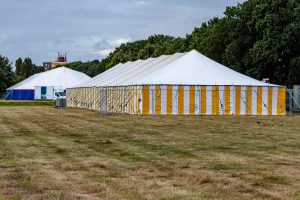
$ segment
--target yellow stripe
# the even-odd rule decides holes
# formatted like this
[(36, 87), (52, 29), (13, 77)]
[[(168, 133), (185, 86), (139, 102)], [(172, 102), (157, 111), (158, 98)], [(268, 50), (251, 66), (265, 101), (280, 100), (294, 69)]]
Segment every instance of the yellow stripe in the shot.
[(129, 106), (128, 104), (129, 109), (129, 113), (132, 114), (132, 97), (133, 99), (132, 91), (131, 87), (127, 88), (129, 89), (129, 101), (128, 102)]
[(95, 103), (95, 89), (93, 86), (92, 91), (92, 108), (94, 111)]
[(86, 88), (86, 95), (85, 104), (87, 105), (85, 105), (87, 109), (89, 109), (90, 97), (90, 89), (88, 88)]
[(257, 115), (262, 115), (262, 87), (257, 87)]
[(83, 95), (84, 90), (85, 89), (81, 88), (79, 90), (78, 105), (80, 109), (82, 106), (82, 101), (83, 97), (84, 93)]
[(138, 114), (139, 110), (138, 109), (139, 99), (138, 94), (138, 90), (137, 86), (134, 86), (134, 102), (135, 100), (134, 105), (134, 113), (137, 114)]
[(85, 106), (88, 110), (89, 108), (90, 99), (90, 95), (89, 90), (91, 89), (87, 88), (86, 87), (85, 101)]
[(134, 101), (135, 103), (135, 94), (134, 96), (135, 92), (135, 88), (133, 87), (131, 87), (132, 98), (131, 105), (132, 103), (131, 107), (132, 105), (132, 111), (131, 109), (133, 115), (135, 112)]
[(173, 91), (173, 87), (171, 86), (167, 86), (167, 93), (166, 97), (167, 107), (167, 113), (168, 115), (172, 115), (172, 101)]
[(150, 90), (149, 86), (142, 86), (142, 114), (149, 114), (150, 108), (149, 110), (150, 104), (149, 100), (150, 96), (150, 92), (149, 88)]
[(83, 88), (82, 96), (81, 103), (81, 108), (84, 108), (85, 102), (86, 88)]
[(137, 108), (138, 100), (137, 94), (138, 90), (137, 92), (137, 87), (135, 86), (133, 86), (134, 96), (134, 113), (137, 114), (138, 112)]
[(135, 94), (135, 114), (139, 114), (139, 88), (136, 86), (134, 86)]
[(84, 88), (83, 91), (83, 95), (81, 105), (82, 103), (82, 108), (85, 108), (86, 98), (86, 88)]
[(189, 113), (190, 115), (194, 115), (195, 113), (195, 86), (190, 86), (189, 89), (190, 90), (189, 93)]
[(112, 105), (113, 105), (112, 100), (113, 102), (112, 95), (113, 88), (108, 88), (108, 94), (106, 95), (110, 95), (108, 97), (108, 112), (113, 112)]
[(81, 108), (81, 101), (83, 94), (83, 88), (82, 88), (78, 89), (78, 91), (79, 97), (78, 95), (77, 100), (78, 108)]
[(183, 115), (184, 113), (184, 86), (178, 86), (178, 113), (179, 115)]
[(241, 111), (241, 88), (242, 87), (238, 86), (236, 88), (236, 98), (235, 107), (235, 111), (236, 115), (240, 115), (241, 114), (240, 109)]
[(230, 86), (226, 86), (224, 87), (225, 93), (225, 99), (224, 97), (225, 101), (224, 99), (225, 103), (224, 102), (225, 106), (224, 104), (225, 107), (225, 115), (230, 115)]
[(133, 98), (132, 105), (133, 103), (132, 107), (132, 111), (135, 115), (136, 113), (136, 101), (137, 103), (136, 98), (136, 89), (133, 85), (132, 89), (132, 93), (133, 97), (131, 98)]
[(106, 89), (107, 93), (107, 100), (106, 98), (107, 102), (107, 111), (110, 112), (110, 98), (111, 98), (109, 94), (110, 94), (110, 88), (108, 88)]
[(124, 113), (125, 111), (126, 113), (126, 109), (125, 105), (122, 104), (125, 102), (125, 95), (126, 97), (125, 91), (125, 87), (121, 87), (121, 98), (122, 96), (120, 104), (122, 109), (121, 111)]
[(212, 89), (212, 115), (219, 115), (219, 86), (213, 86)]
[(122, 93), (122, 87), (119, 87), (119, 96), (118, 94), (119, 100), (119, 109), (122, 113), (123, 108), (123, 104), (122, 106), (123, 100), (123, 93), (122, 95), (123, 91)]
[(74, 90), (74, 95), (75, 93), (74, 100), (74, 105), (77, 109), (78, 107), (78, 99), (80, 94), (79, 93), (79, 89), (78, 88)]
[(114, 110), (114, 106), (116, 105), (115, 98), (116, 87), (114, 87), (110, 90), (113, 90), (111, 91), (112, 95), (111, 93), (112, 102), (112, 106), (111, 104), (112, 113)]
[(277, 115), (285, 115), (286, 103), (286, 88), (278, 88), (278, 92), (277, 107)]
[(140, 87), (138, 86), (136, 86), (137, 94), (137, 100), (136, 109), (138, 114), (142, 113), (141, 112), (140, 107), (141, 98), (140, 91)]
[[(119, 98), (118, 94), (119, 88), (117, 87), (115, 87), (115, 99), (116, 97), (115, 104), (115, 109), (117, 110)], [(102, 89), (101, 88), (101, 90), (102, 90)]]
[(118, 112), (121, 112), (122, 114), (122, 107), (123, 109), (122, 102), (123, 102), (122, 99), (123, 98), (122, 95), (122, 87), (118, 87)]
[(82, 108), (84, 106), (86, 93), (86, 88), (84, 88), (83, 91), (81, 103), (82, 103)]
[(161, 87), (159, 86), (155, 86), (155, 114), (160, 115), (161, 113)]
[(201, 86), (201, 115), (206, 115), (206, 86)]
[(253, 87), (250, 86), (246, 87), (246, 115), (252, 115), (252, 88)]
[(131, 113), (131, 101), (132, 97), (131, 92), (131, 87), (129, 86), (127, 87), (126, 88), (126, 94), (128, 94), (127, 107), (128, 113)]
[(95, 109), (95, 88), (93, 86), (92, 91), (93, 91), (92, 95), (93, 97), (92, 96), (93, 105), (92, 109)]
[(85, 107), (89, 104), (87, 104), (88, 100), (88, 95), (87, 97), (88, 93), (88, 89), (86, 88), (85, 87), (84, 100), (84, 108), (87, 108)]
[(273, 97), (272, 99), (273, 95), (273, 87), (269, 87), (268, 90), (268, 115), (272, 115), (272, 107), (273, 109), (272, 101)]
[(83, 89), (82, 88), (78, 88), (80, 89), (77, 89), (77, 92), (78, 96), (76, 97), (77, 103), (77, 107), (80, 108), (81, 99), (82, 97), (82, 93)]
[(90, 106), (92, 101), (91, 97), (92, 99), (91, 94), (91, 88), (88, 88), (88, 109), (90, 109)]

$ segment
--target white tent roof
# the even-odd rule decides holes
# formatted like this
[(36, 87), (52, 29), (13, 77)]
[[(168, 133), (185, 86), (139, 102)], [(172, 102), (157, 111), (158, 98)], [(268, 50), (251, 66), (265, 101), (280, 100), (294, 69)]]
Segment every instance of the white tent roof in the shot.
[(91, 79), (90, 77), (83, 73), (64, 67), (60, 67), (51, 70), (33, 75), (21, 82), (7, 89), (8, 90), (15, 90), (34, 89), (36, 85), (37, 86), (59, 86), (63, 88), (64, 89), (68, 88), (73, 87), (83, 82)]
[(203, 55), (195, 50), (193, 50), (187, 53), (177, 53), (173, 55), (161, 56), (157, 58), (152, 58), (145, 60), (140, 60), (133, 62), (128, 62), (124, 64), (119, 64), (103, 73), (77, 86), (78, 87), (116, 86), (137, 85), (166, 85), (170, 84), (177, 85), (236, 85), (245, 86), (249, 85), (256, 86), (270, 86), (270, 84), (262, 82), (239, 73), (216, 62)]

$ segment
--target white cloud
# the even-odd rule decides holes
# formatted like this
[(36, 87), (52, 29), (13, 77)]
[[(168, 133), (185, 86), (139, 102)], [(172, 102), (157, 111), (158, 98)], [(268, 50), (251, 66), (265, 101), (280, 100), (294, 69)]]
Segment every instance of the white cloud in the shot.
[(98, 56), (104, 57), (108, 56), (110, 53), (114, 51), (114, 49), (106, 49), (102, 50), (93, 52), (93, 54), (100, 55)]
[(127, 43), (133, 40), (130, 38), (116, 38), (112, 40), (109, 40), (108, 43), (113, 46), (117, 47), (124, 43)]
[(92, 54), (100, 55), (101, 57), (105, 57), (109, 55), (112, 52), (118, 47), (122, 44), (127, 43), (133, 40), (129, 37), (115, 37), (117, 38), (107, 39), (101, 39), (95, 40), (94, 49), (93, 53)]

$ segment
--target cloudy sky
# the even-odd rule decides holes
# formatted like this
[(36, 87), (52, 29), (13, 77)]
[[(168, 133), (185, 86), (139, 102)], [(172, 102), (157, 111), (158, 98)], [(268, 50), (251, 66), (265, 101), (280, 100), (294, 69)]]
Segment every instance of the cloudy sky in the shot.
[(1, 21), (0, 32), (0, 54), (8, 57), (13, 61), (18, 57), (31, 57), (36, 64), (42, 64), (43, 61), (50, 61), (55, 60), (58, 51), (67, 52), (69, 61), (83, 60), (84, 61), (104, 58), (111, 51), (122, 43), (146, 38), (152, 34), (166, 34), (176, 36), (184, 36), (188, 33), (192, 32), (193, 28), (215, 16), (222, 16), (227, 5), (234, 5), (244, 0), (0, 0), (0, 17)]

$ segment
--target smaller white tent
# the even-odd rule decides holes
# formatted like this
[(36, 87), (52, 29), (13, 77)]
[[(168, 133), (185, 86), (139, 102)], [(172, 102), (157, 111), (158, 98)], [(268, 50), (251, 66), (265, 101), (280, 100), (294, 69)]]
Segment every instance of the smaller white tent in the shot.
[(91, 78), (85, 74), (65, 67), (60, 67), (48, 71), (36, 74), (11, 87), (7, 89), (6, 99), (11, 100), (34, 100), (34, 93), (35, 87), (39, 86), (48, 87), (58, 87), (64, 90), (68, 88), (73, 87), (83, 82), (90, 80)]

